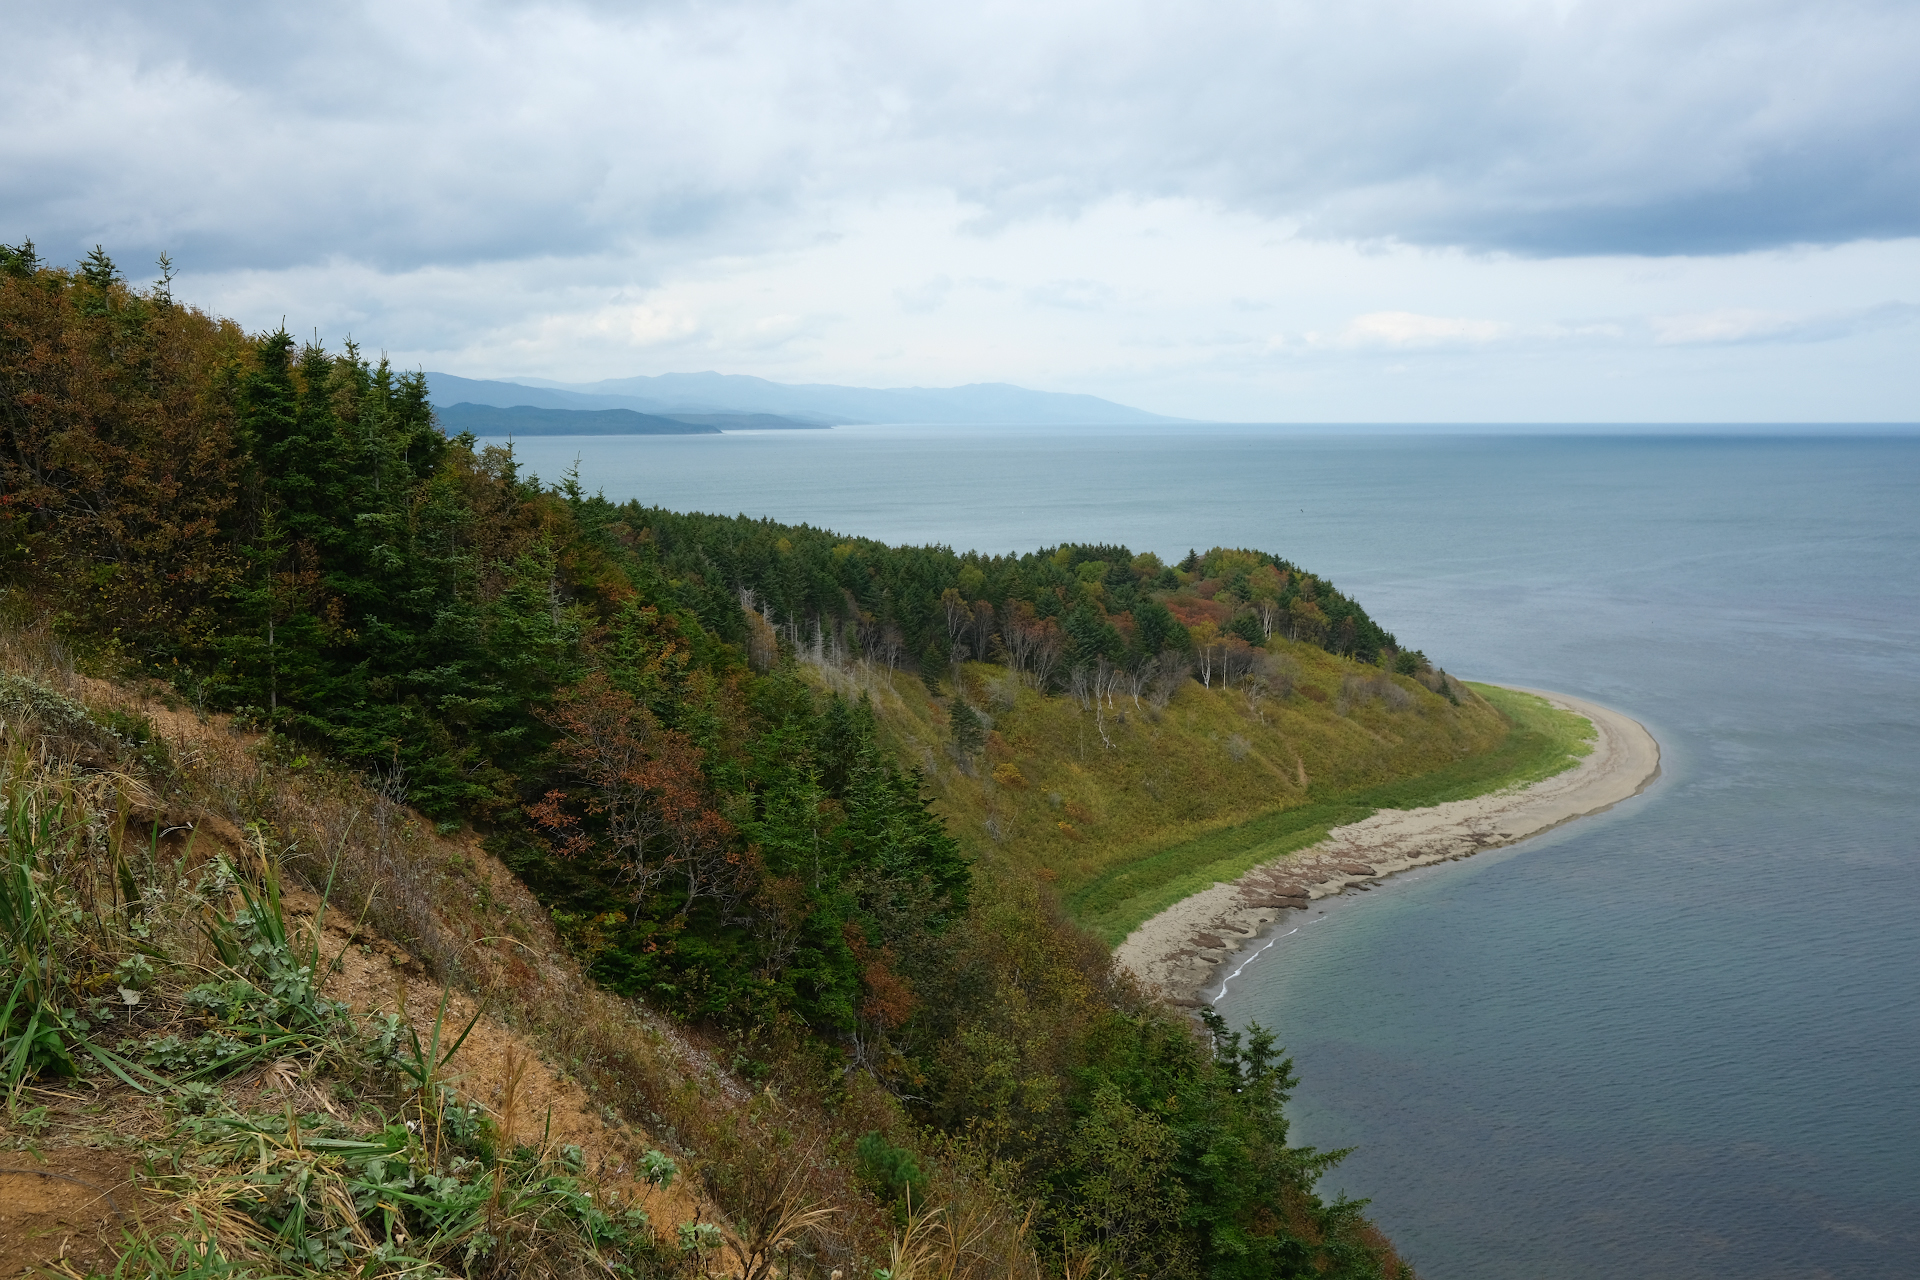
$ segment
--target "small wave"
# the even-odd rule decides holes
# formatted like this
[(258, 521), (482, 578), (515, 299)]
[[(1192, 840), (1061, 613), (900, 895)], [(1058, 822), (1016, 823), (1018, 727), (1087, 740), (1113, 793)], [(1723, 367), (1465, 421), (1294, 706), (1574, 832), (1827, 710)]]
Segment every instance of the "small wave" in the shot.
[(1224, 996), (1228, 984), (1237, 977), (1257, 958), (1283, 938), (1298, 932), (1302, 926), (1298, 926), (1285, 934), (1277, 935), (1269, 940), (1263, 947), (1248, 957), (1231, 973), (1221, 980), (1216, 1000)]

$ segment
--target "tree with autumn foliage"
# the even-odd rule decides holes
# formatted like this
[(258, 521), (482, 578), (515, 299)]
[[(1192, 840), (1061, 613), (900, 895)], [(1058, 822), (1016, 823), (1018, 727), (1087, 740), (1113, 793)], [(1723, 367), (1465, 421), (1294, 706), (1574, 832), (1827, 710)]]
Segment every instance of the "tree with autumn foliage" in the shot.
[(71, 271), (47, 266), (28, 243), (0, 247), (0, 513), (8, 573), (70, 619), (74, 635), (176, 660), (199, 654), (220, 626), (223, 600), (239, 566), (235, 547), (226, 534), (237, 497), (235, 372), (247, 345), (237, 326), (173, 300), (167, 263), (155, 285), (136, 289), (98, 247)]
[(612, 686), (602, 672), (594, 672), (579, 684), (557, 691), (541, 718), (559, 733), (552, 751), (586, 787), (585, 814), (595, 820), (599, 841), (587, 837), (580, 814), (568, 810), (562, 791), (551, 790), (527, 813), (558, 840), (556, 853), (571, 858), (596, 845), (618, 881), (626, 886), (636, 908), (645, 903), (669, 876), (685, 876), (684, 912), (707, 886), (709, 849), (726, 843), (732, 828), (708, 805), (700, 752), (683, 734), (659, 726), (652, 712), (628, 693)]

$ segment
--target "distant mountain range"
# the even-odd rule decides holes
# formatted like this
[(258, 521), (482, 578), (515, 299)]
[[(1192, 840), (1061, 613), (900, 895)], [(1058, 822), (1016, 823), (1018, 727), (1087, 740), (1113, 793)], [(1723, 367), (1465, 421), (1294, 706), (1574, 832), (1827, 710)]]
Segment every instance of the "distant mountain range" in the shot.
[(867, 423), (963, 425), (1111, 425), (1180, 422), (1092, 396), (1034, 391), (1007, 384), (972, 384), (960, 387), (875, 389), (818, 384), (788, 385), (748, 376), (704, 373), (639, 376), (580, 385), (531, 378), (518, 381), (472, 379), (428, 371), (429, 397), (442, 412), (454, 405), (581, 411), (625, 410), (725, 430), (795, 428)]
[(462, 402), (434, 405), (441, 428), (450, 436), (466, 431), (482, 437), (554, 435), (719, 434), (721, 427), (712, 423), (697, 423), (623, 409), (560, 409), (523, 405), (502, 407)]

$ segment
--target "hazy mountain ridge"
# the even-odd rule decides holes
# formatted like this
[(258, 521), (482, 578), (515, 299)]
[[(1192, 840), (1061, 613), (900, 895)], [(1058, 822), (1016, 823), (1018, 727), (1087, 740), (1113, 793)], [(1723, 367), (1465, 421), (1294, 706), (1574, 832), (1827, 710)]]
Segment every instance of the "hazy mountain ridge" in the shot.
[(622, 408), (581, 410), (519, 405), (505, 408), (464, 402), (434, 406), (439, 426), (450, 436), (464, 431), (479, 436), (686, 434), (719, 434), (720, 427), (711, 423), (696, 423)]
[(522, 380), (476, 380), (430, 371), (426, 374), (433, 402), (582, 410), (621, 408), (652, 414), (770, 414), (819, 425), (874, 423), (1040, 425), (1077, 424), (1149, 424), (1181, 421), (1087, 395), (1034, 391), (1009, 384), (980, 383), (950, 388), (865, 388), (820, 384), (783, 384), (755, 377), (714, 373), (676, 373), (605, 380), (588, 384), (568, 384), (533, 378)]

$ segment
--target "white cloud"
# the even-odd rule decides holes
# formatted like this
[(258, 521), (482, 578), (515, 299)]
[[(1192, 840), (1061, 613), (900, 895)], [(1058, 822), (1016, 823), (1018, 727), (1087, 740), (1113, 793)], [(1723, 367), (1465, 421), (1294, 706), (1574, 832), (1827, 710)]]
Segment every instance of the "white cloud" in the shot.
[(1835, 340), (1861, 332), (1900, 326), (1920, 318), (1920, 307), (1897, 302), (1888, 302), (1873, 306), (1818, 314), (1805, 314), (1744, 308), (1723, 308), (1712, 311), (1650, 317), (1648, 323), (1657, 341), (1663, 345), (1744, 343), (1776, 341), (1801, 342)]
[[(648, 274), (618, 256), (387, 274), (349, 266), (183, 278), (181, 288), (256, 326), (290, 321), (387, 345), (403, 363), (475, 376), (535, 375), (576, 382), (641, 372), (716, 369), (788, 380), (919, 386), (994, 381), (1097, 394), (1178, 416), (1268, 420), (1639, 420), (1920, 417), (1901, 347), (1915, 309), (1881, 301), (1888, 281), (1920, 278), (1920, 241), (1714, 258), (1668, 258), (1653, 272), (1635, 258), (1543, 260), (1276, 237), (1266, 221), (1184, 201), (1108, 202), (1073, 217), (1035, 217), (986, 237), (966, 229), (975, 208), (930, 194), (836, 210), (829, 235), (798, 249), (711, 258)], [(1774, 337), (1737, 343), (1661, 343), (1653, 320), (1731, 310), (1809, 317)], [(1052, 306), (1045, 287), (1061, 280), (1099, 283), (1105, 305), (1091, 310)], [(936, 310), (902, 309), (935, 268), (952, 283)]]
[(1357, 346), (1426, 347), (1489, 343), (1508, 336), (1514, 327), (1502, 321), (1423, 315), (1405, 311), (1382, 311), (1354, 317), (1340, 336), (1343, 344)]
[(1795, 328), (1796, 317), (1783, 313), (1740, 308), (1727, 308), (1703, 313), (1651, 317), (1650, 322), (1657, 341), (1666, 344), (1716, 343), (1739, 342), (1778, 336)]
[(1036, 305), (1075, 311), (1097, 311), (1107, 308), (1114, 300), (1114, 290), (1102, 281), (1083, 279), (1055, 279), (1029, 288), (1026, 292), (1027, 299)]
[(940, 274), (914, 285), (895, 287), (893, 294), (901, 309), (911, 313), (926, 313), (938, 310), (943, 305), (953, 288), (953, 282), (950, 277)]

